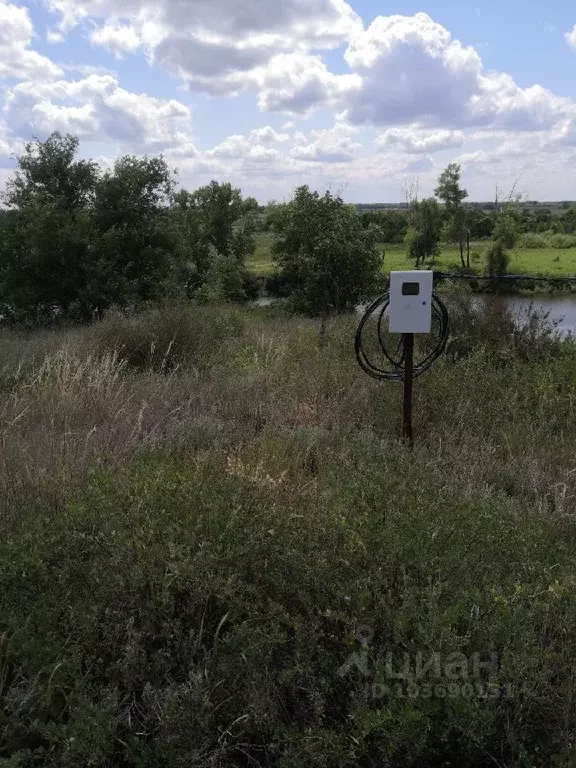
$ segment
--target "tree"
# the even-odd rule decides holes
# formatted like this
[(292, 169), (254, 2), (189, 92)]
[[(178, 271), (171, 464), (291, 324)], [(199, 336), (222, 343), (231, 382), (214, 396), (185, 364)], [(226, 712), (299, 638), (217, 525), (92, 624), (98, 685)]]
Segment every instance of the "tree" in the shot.
[(5, 203), (10, 207), (22, 209), (32, 205), (50, 204), (61, 210), (72, 211), (85, 208), (92, 200), (98, 175), (98, 165), (92, 161), (75, 159), (79, 149), (79, 139), (73, 136), (55, 132), (44, 142), (37, 139), (24, 145), (24, 152), (18, 159), (18, 168), (6, 186)]
[(105, 173), (97, 184), (94, 205), (94, 222), (98, 237), (95, 247), (95, 270), (92, 286), (93, 300), (100, 306), (107, 307), (113, 304), (125, 305), (135, 301), (148, 300), (159, 297), (169, 290), (168, 283), (177, 265), (175, 236), (171, 226), (169, 208), (174, 190), (174, 175), (162, 157), (142, 158), (124, 156), (117, 160), (112, 170)]
[(188, 295), (195, 294), (207, 281), (208, 285), (201, 296), (221, 296), (225, 299), (237, 301), (247, 297), (247, 291), (250, 278), (245, 266), (246, 257), (253, 252), (255, 245), (256, 217), (260, 208), (254, 198), (243, 198), (240, 190), (229, 184), (219, 184), (213, 180), (210, 185), (200, 188), (194, 192), (180, 191), (174, 197), (173, 214), (179, 238), (178, 248), (182, 252), (186, 273), (184, 277)]
[(518, 239), (518, 227), (516, 219), (513, 214), (512, 204), (509, 200), (505, 207), (497, 214), (491, 241), (486, 252), (486, 266), (488, 274), (493, 275), (506, 275), (510, 259), (509, 250), (514, 248)]
[(37, 140), (26, 145), (13, 178), (8, 183), (5, 198), (9, 210), (0, 223), (0, 282), (5, 310), (17, 317), (25, 316), (45, 320), (64, 315), (90, 321), (94, 313), (115, 304), (126, 305), (134, 301), (158, 297), (168, 290), (173, 276), (177, 254), (168, 212), (174, 186), (173, 175), (162, 158), (120, 158), (112, 171), (101, 174), (95, 162), (76, 158), (80, 145), (76, 138), (55, 133), (43, 142)]
[(405, 239), (409, 258), (414, 260), (416, 268), (420, 268), (428, 260), (434, 261), (439, 252), (439, 242), (441, 230), (441, 211), (437, 202), (433, 197), (419, 201), (414, 199), (411, 204), (409, 215), (410, 224)]
[(388, 210), (379, 210), (373, 211), (369, 210), (360, 212), (362, 221), (365, 226), (378, 226), (380, 233), (380, 241), (384, 243), (390, 243), (399, 244), (404, 242), (408, 227), (408, 215), (407, 211)]
[(360, 216), (355, 208), (344, 203), (340, 196), (327, 191), (323, 194), (310, 190), (308, 186), (301, 186), (295, 191), (294, 198), (288, 203), (269, 206), (268, 217), (276, 237), (273, 247), (273, 255), (280, 272), (279, 277), (291, 285), (293, 305), (310, 315), (326, 318), (331, 314), (353, 310), (360, 300), (371, 293), (378, 281), (381, 265), (381, 258), (376, 248), (377, 229), (364, 227)]
[(500, 240), (492, 240), (489, 245), (486, 252), (486, 267), (487, 271), (490, 276), (499, 275), (505, 275), (507, 271), (510, 259), (509, 255)]
[(85, 306), (90, 292), (90, 273), (93, 268), (93, 251), (94, 234), (91, 207), (98, 181), (98, 168), (94, 162), (76, 159), (79, 146), (77, 138), (54, 133), (44, 142), (36, 140), (25, 145), (23, 154), (18, 160), (18, 168), (8, 183), (4, 200), (9, 209), (1, 224), (0, 251), (0, 280), (3, 297), (4, 311), (16, 317), (52, 318), (55, 314), (67, 315), (72, 311), (86, 314)]
[[(444, 204), (446, 217), (443, 232), (443, 238), (448, 242), (458, 242), (462, 267), (470, 267), (470, 239), (463, 202), (468, 196), (468, 192), (460, 186), (461, 168), (458, 163), (450, 163), (440, 176), (438, 180), (438, 185), (435, 191), (436, 197)], [(464, 246), (465, 242), (467, 247), (467, 257), (465, 262), (464, 255)]]
[(213, 180), (209, 185), (200, 188), (188, 195), (186, 206), (199, 214), (206, 235), (218, 253), (224, 256), (234, 254), (241, 263), (254, 250), (255, 218), (259, 209), (257, 201), (253, 198), (243, 198), (240, 189), (235, 188), (229, 183), (220, 184)]
[(576, 233), (576, 207), (568, 206), (564, 214), (561, 219), (564, 232), (567, 234), (572, 234)]

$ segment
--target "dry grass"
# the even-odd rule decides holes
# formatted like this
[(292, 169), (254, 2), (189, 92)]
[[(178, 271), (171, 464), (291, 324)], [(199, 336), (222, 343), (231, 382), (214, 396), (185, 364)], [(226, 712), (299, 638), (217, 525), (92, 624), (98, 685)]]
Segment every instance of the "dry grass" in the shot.
[[(3, 597), (0, 650), (0, 757), (16, 768), (129, 765), (138, 768), (167, 765), (299, 768), (365, 766), (485, 765), (488, 754), (505, 766), (573, 765), (576, 630), (573, 609), (576, 484), (575, 438), (576, 352), (572, 341), (560, 341), (539, 320), (519, 333), (504, 315), (492, 316), (452, 296), (453, 336), (447, 355), (415, 387), (416, 447), (411, 455), (399, 440), (401, 390), (366, 378), (356, 365), (351, 344), (357, 318), (340, 318), (322, 341), (316, 323), (274, 311), (172, 307), (129, 318), (112, 317), (95, 327), (0, 337), (5, 362), (0, 393), (0, 493), (4, 534), (0, 539), (0, 593)], [(338, 668), (354, 650), (357, 627), (371, 627), (370, 662), (374, 675), (386, 653), (499, 653), (498, 684), (515, 686), (515, 700), (368, 698), (363, 676), (339, 677)]]
[[(339, 319), (326, 343), (320, 344), (316, 323), (269, 310), (248, 311), (240, 324), (237, 313), (227, 310), (218, 317), (219, 333), (211, 339), (214, 322), (207, 322), (206, 338), (199, 338), (199, 320), (189, 310), (171, 309), (134, 319), (112, 318), (101, 326), (22, 337), (5, 332), (0, 339), (0, 356), (6, 361), (0, 398), (0, 490), (4, 520), (12, 520), (41, 500), (56, 508), (71, 484), (81, 484), (94, 466), (120, 466), (130, 455), (157, 444), (195, 449), (221, 444), (234, 448), (262, 433), (305, 431), (310, 434), (369, 429), (396, 442), (400, 417), (399, 389), (393, 385), (382, 386), (364, 376), (354, 362), (351, 342), (356, 320)], [(463, 360), (445, 360), (416, 386), (415, 414), (419, 448), (444, 464), (446, 473), (472, 488), (494, 483), (543, 499), (561, 498), (565, 510), (572, 498), (574, 472), (570, 441), (574, 396), (573, 386), (557, 385), (568, 377), (565, 354), (536, 375), (517, 360), (511, 342), (495, 333), (491, 348), (471, 338), (467, 355)], [(462, 334), (455, 331), (458, 351), (462, 349)]]

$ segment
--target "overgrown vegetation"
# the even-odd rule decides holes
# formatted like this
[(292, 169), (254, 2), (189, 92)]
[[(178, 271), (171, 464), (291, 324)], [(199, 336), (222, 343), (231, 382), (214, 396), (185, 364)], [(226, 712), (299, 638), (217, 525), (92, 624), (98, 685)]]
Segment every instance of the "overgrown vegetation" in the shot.
[(272, 250), (278, 267), (277, 279), (291, 296), (292, 304), (296, 309), (310, 315), (327, 316), (352, 310), (363, 299), (370, 295), (378, 285), (378, 278), (381, 272), (381, 259), (377, 250), (378, 230), (372, 226), (365, 226), (353, 207), (345, 204), (340, 197), (329, 192), (321, 195), (304, 186), (295, 190), (294, 199), (288, 203), (270, 206), (268, 215), (271, 227), (277, 236)]
[[(465, 205), (459, 166), (451, 165), (438, 181), (437, 199), (413, 200), (406, 216), (379, 220), (334, 196), (299, 187), (288, 203), (270, 205), (262, 223), (256, 202), (226, 183), (180, 192), (163, 158), (120, 158), (108, 172), (78, 157), (78, 140), (56, 134), (27, 146), (6, 194), (9, 208), (0, 215), (0, 287), (3, 315), (14, 327), (0, 329), (0, 759), (8, 768), (146, 768), (181, 767), (386, 768), (496, 765), (511, 768), (570, 766), (576, 762), (575, 472), (576, 345), (534, 310), (518, 321), (501, 302), (441, 284), (454, 321), (446, 354), (415, 386), (415, 452), (399, 441), (401, 391), (365, 378), (353, 359), (354, 305), (380, 285), (383, 231), (406, 245), (418, 268), (439, 259), (440, 242), (457, 244), (458, 267), (468, 270), (486, 259), (488, 272), (503, 273), (522, 230), (518, 206), (509, 203), (483, 215)], [(257, 227), (264, 228), (277, 265), (268, 283), (289, 296), (285, 310), (240, 308), (261, 286), (245, 265), (255, 252)], [(472, 251), (469, 237), (484, 227), (483, 250)]]
[(28, 143), (3, 200), (9, 208), (0, 219), (0, 287), (3, 316), (17, 322), (49, 323), (61, 317), (87, 321), (113, 307), (129, 307), (170, 297), (194, 297), (198, 291), (213, 300), (243, 300), (256, 291), (245, 266), (246, 256), (254, 250), (256, 200), (243, 198), (230, 184), (213, 183), (192, 193), (176, 190), (174, 174), (161, 157), (151, 158), (120, 157), (112, 170), (103, 172), (94, 162), (77, 158), (79, 143), (76, 138), (55, 133), (47, 140)]
[[(350, 344), (356, 319), (342, 315), (321, 346), (315, 322), (272, 311), (174, 305), (135, 316), (112, 315), (92, 327), (34, 333), (2, 332), (0, 488), (3, 508), (0, 550), (0, 700), (0, 756), (7, 766), (280, 766), (433, 766), (448, 765), (567, 766), (574, 763), (575, 587), (575, 483), (573, 451), (576, 350), (533, 313), (519, 326), (494, 302), (482, 305), (454, 288), (446, 289), (454, 322), (447, 356), (415, 386), (416, 449), (410, 454), (398, 439), (401, 390), (366, 379), (355, 364)], [(473, 658), (482, 663), (473, 677)]]

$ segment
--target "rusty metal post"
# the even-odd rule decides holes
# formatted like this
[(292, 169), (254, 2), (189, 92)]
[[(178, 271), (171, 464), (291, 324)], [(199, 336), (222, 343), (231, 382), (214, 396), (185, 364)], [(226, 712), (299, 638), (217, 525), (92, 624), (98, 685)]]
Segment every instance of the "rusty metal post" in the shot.
[(413, 449), (412, 414), (413, 384), (414, 335), (411, 333), (404, 334), (404, 374), (403, 378), (404, 384), (403, 419), (403, 437), (407, 442), (410, 449)]

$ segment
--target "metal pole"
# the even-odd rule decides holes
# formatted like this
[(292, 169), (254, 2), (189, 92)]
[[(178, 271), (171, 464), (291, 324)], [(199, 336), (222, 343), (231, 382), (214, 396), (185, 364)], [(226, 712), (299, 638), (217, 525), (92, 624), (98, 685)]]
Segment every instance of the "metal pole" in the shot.
[(407, 441), (409, 448), (413, 448), (412, 417), (413, 376), (414, 334), (408, 333), (404, 335), (404, 355), (405, 359), (404, 366), (404, 391), (403, 414), (403, 438)]

